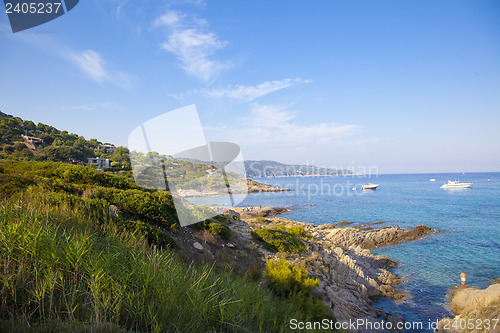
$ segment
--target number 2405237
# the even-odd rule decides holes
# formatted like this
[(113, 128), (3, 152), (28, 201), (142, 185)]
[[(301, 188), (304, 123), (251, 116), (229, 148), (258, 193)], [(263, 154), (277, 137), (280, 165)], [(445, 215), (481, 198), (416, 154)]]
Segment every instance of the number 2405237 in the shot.
[(58, 13), (62, 8), (62, 2), (49, 2), (45, 3), (37, 2), (29, 2), (15, 3), (15, 4), (6, 2), (5, 5), (7, 14), (11, 14), (16, 13), (21, 14), (47, 14)]

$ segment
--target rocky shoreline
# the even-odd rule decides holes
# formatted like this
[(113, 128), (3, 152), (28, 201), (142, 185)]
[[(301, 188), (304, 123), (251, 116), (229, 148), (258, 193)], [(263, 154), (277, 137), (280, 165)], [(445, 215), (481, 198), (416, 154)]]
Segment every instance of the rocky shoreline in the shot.
[(248, 193), (270, 192), (272, 192), (290, 191), (290, 189), (288, 188), (284, 188), (263, 183), (258, 182), (251, 179), (247, 179), (248, 191)]
[[(233, 194), (255, 193), (264, 192), (273, 192), (290, 191), (290, 189), (258, 182), (247, 178), (247, 184), (242, 183), (241, 185), (238, 183), (232, 185), (231, 189)], [(182, 190), (183, 189), (178, 190), (176, 194), (181, 197), (185, 198), (190, 197), (207, 197), (214, 196), (227, 195), (227, 190), (224, 186), (224, 188), (220, 188), (220, 191), (214, 191), (213, 189), (204, 191), (194, 189)]]
[[(403, 317), (372, 308), (373, 300), (379, 297), (391, 297), (395, 299), (399, 299), (409, 296), (396, 288), (403, 280), (388, 271), (398, 263), (383, 255), (373, 255), (371, 250), (377, 247), (392, 244), (398, 244), (404, 241), (411, 241), (439, 231), (422, 225), (409, 229), (402, 229), (394, 227), (386, 227), (376, 228), (380, 223), (358, 226), (352, 226), (347, 222), (335, 224), (316, 225), (270, 216), (276, 216), (286, 211), (282, 208), (264, 207), (255, 207), (251, 210), (239, 208), (230, 214), (237, 214), (242, 217), (230, 227), (237, 233), (251, 242), (250, 231), (261, 227), (272, 228), (279, 225), (288, 227), (295, 226), (301, 226), (312, 238), (303, 239), (308, 251), (302, 254), (278, 253), (272, 253), (257, 244), (260, 252), (265, 259), (280, 257), (304, 266), (308, 269), (310, 276), (317, 278), (320, 282), (318, 287), (314, 291), (330, 308), (330, 313), (341, 322), (362, 318), (368, 321), (377, 322), (382, 320), (395, 324), (404, 321)], [(354, 331), (349, 332), (363, 332), (363, 330)]]

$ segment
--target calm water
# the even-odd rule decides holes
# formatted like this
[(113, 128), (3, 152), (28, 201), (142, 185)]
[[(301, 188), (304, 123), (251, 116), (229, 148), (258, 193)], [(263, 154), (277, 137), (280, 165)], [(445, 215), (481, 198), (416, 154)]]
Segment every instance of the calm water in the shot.
[[(376, 249), (374, 254), (383, 254), (401, 262), (392, 272), (407, 281), (398, 287), (414, 296), (397, 305), (392, 299), (381, 299), (374, 304), (388, 311), (401, 313), (409, 321), (421, 321), (425, 324), (447, 314), (445, 295), (455, 285), (459, 283), (461, 271), (466, 271), (469, 285), (481, 288), (488, 287), (491, 278), (500, 278), (500, 173), (468, 173), (464, 174), (432, 174), (380, 175), (369, 179), (355, 176), (345, 177), (292, 177), (255, 180), (299, 190), (289, 192), (249, 194), (239, 206), (253, 205), (290, 207), (291, 211), (280, 216), (285, 218), (317, 224), (332, 223), (347, 221), (357, 224), (376, 222), (385, 222), (385, 226), (413, 227), (422, 224), (443, 231), (420, 240)], [(475, 183), (472, 188), (460, 190), (444, 190), (439, 187), (449, 179)], [(381, 184), (376, 191), (359, 191), (360, 185), (371, 182)], [(192, 199), (193, 202), (206, 204), (217, 203), (216, 198)], [(435, 178), (436, 182), (430, 182), (430, 178)]]

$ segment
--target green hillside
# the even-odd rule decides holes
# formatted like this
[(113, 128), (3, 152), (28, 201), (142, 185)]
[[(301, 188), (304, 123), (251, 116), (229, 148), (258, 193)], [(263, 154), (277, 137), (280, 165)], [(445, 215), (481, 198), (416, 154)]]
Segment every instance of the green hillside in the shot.
[[(99, 148), (103, 143), (95, 139), (86, 140), (84, 137), (65, 131), (58, 130), (52, 126), (40, 123), (36, 124), (29, 120), (25, 120), (0, 112), (0, 143), (2, 147), (1, 152), (2, 157), (17, 160), (56, 161), (78, 163), (87, 163), (87, 158), (99, 156), (106, 159), (112, 155), (101, 150)], [(43, 143), (30, 144), (23, 140), (22, 135), (32, 137), (43, 140)], [(114, 155), (114, 159), (120, 162), (120, 151)]]
[[(239, 274), (233, 269), (202, 260), (194, 262), (182, 253), (182, 231), (179, 227), (170, 195), (166, 192), (140, 189), (127, 177), (106, 173), (87, 167), (54, 162), (25, 162), (1, 161), (0, 166), (0, 273), (0, 331), (33, 332), (73, 331), (82, 332), (163, 332), (167, 331), (200, 332), (212, 331), (257, 332), (274, 332), (285, 331), (290, 318), (312, 319), (314, 314), (260, 286), (259, 281), (247, 274)], [(216, 218), (192, 227), (221, 232), (229, 221), (225, 218)]]
[[(36, 125), (31, 121), (5, 114), (0, 111), (0, 159), (11, 161), (41, 161), (62, 162), (77, 165), (87, 165), (87, 158), (98, 157), (111, 160), (111, 166), (105, 170), (132, 178), (129, 150), (124, 146), (115, 147), (111, 144), (92, 139), (88, 140), (79, 135), (59, 130), (51, 126), (40, 123)], [(137, 168), (144, 168), (148, 170), (136, 176), (142, 187), (155, 187), (159, 179), (164, 179), (163, 167), (167, 169), (170, 182), (178, 183), (178, 187), (186, 190), (195, 188), (200, 190), (212, 188), (220, 188), (227, 191), (225, 179), (218, 175), (207, 175), (207, 170), (215, 168), (211, 165), (193, 161), (175, 159), (153, 152), (143, 154), (135, 152), (133, 156)], [(235, 174), (227, 173), (225, 177), (234, 184), (247, 181)], [(112, 146), (115, 151), (109, 151), (106, 146)], [(30, 138), (26, 140), (22, 136)], [(167, 184), (163, 180), (162, 184)]]
[[(307, 320), (318, 319), (327, 313), (323, 304), (311, 296), (308, 288), (289, 287), (312, 281), (305, 278), (308, 274), (289, 266), (267, 268), (272, 280), (264, 279), (265, 263), (249, 244), (239, 243), (229, 228), (231, 220), (224, 216), (218, 216), (186, 228), (180, 228), (170, 192), (136, 186), (128, 163), (129, 153), (124, 147), (117, 147), (115, 152), (105, 152), (100, 149), (101, 142), (59, 130), (47, 125), (34, 123), (0, 113), (0, 281), (0, 332), (208, 332), (286, 332), (290, 319)], [(175, 165), (180, 177), (193, 186), (213, 185), (213, 179), (207, 178), (207, 164), (169, 159), (163, 164), (167, 167)], [(104, 172), (85, 165), (86, 158), (94, 156), (115, 159), (120, 163)], [(193, 242), (203, 240), (215, 255), (194, 250)], [(225, 253), (220, 244), (231, 241), (239, 248)], [(41, 139), (43, 143), (27, 143), (20, 135)], [(164, 158), (151, 152), (147, 159), (152, 162)], [(204, 210), (203, 206), (185, 209)], [(290, 293), (276, 292), (284, 288)]]

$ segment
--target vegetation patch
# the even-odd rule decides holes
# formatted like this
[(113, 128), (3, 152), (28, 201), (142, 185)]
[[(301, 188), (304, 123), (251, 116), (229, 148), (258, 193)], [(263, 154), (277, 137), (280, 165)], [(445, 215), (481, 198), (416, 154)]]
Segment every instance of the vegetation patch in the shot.
[(208, 224), (208, 231), (215, 236), (218, 236), (225, 240), (228, 240), (231, 236), (231, 229), (225, 225), (218, 223), (214, 222), (212, 222)]
[(226, 216), (222, 215), (218, 215), (211, 218), (213, 219), (220, 223), (227, 224), (228, 224), (232, 223), (230, 218)]
[(268, 223), (269, 221), (263, 217), (259, 216), (255, 218), (255, 221), (259, 223)]
[(290, 227), (289, 228), (281, 225), (280, 225), (275, 228), (282, 231), (283, 231), (295, 236), (300, 237), (308, 238), (312, 238), (312, 236), (307, 233), (302, 226), (297, 226), (297, 225)]
[(171, 228), (178, 225), (178, 220), (172, 198), (169, 194), (162, 192), (156, 192), (152, 193), (142, 190), (136, 190), (132, 189), (128, 190), (123, 190), (104, 188), (99, 188), (96, 197), (104, 199), (111, 204), (118, 206), (121, 209), (130, 213), (138, 215), (156, 222), (162, 227)]
[(318, 299), (314, 298), (311, 294), (312, 290), (320, 283), (317, 279), (309, 278), (307, 270), (302, 267), (297, 267), (282, 259), (277, 260), (267, 260), (266, 267), (267, 282), (270, 289), (277, 295), (290, 299), (292, 304), (303, 311), (316, 320), (320, 320), (328, 317), (326, 306)]
[(252, 331), (281, 332), (291, 318), (312, 319), (288, 303), (278, 298), (272, 297), (255, 283), (227, 272), (216, 272), (209, 266), (187, 266), (178, 260), (170, 251), (149, 247), (145, 237), (135, 232), (121, 232), (113, 224), (97, 225), (79, 209), (72, 208), (64, 201), (57, 207), (27, 195), (23, 200), (2, 200), (0, 207), (0, 267), (2, 273), (2, 287), (0, 291), (0, 327), (6, 331), (73, 331), (82, 327), (81, 331), (133, 331), (152, 332), (181, 331), (192, 332), (223, 331), (229, 332)]
[(150, 245), (155, 245), (161, 248), (166, 247), (176, 247), (177, 245), (175, 241), (168, 233), (153, 225), (144, 222), (139, 220), (129, 220), (120, 218), (116, 218), (115, 222), (117, 225), (122, 227), (126, 230), (132, 232), (136, 231), (143, 234), (147, 240)]
[(295, 236), (291, 234), (286, 231), (274, 229), (264, 228), (256, 229), (251, 232), (253, 238), (264, 243), (264, 246), (269, 250), (275, 252), (284, 252), (301, 253), (306, 251), (304, 243), (299, 239)]

